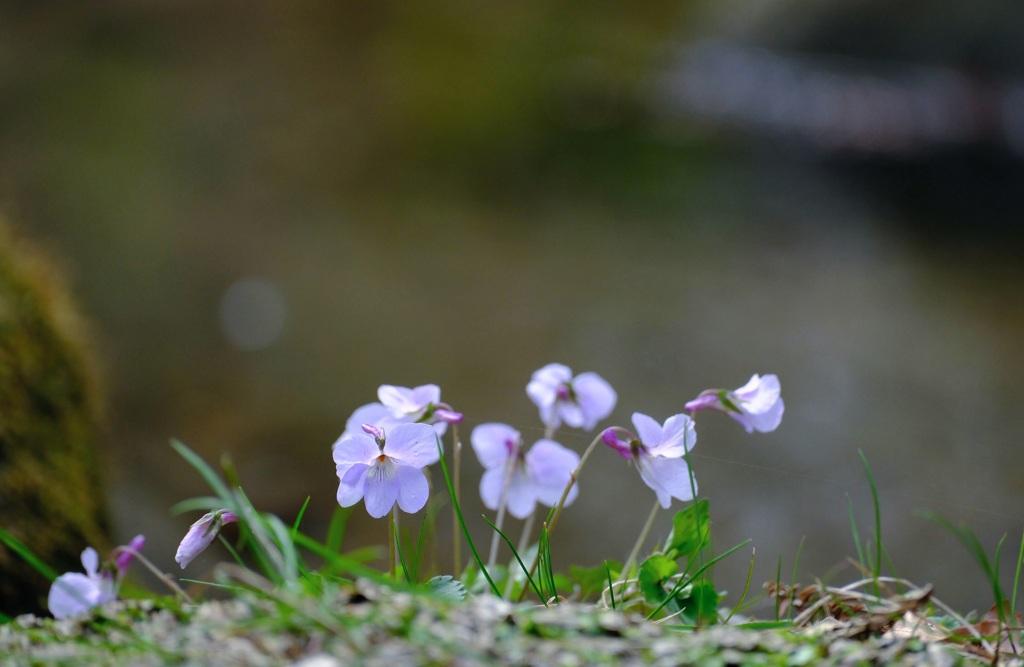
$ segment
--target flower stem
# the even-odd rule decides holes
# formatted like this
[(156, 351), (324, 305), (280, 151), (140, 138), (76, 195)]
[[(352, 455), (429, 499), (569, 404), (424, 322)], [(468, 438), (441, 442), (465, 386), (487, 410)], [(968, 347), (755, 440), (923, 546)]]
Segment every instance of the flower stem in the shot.
[(496, 530), (493, 532), (492, 537), (488, 562), (488, 568), (492, 569), (496, 563), (499, 535), (499, 531), (503, 531), (503, 523), (507, 507), (508, 495), (511, 479), (516, 463), (516, 458), (519, 452), (512, 452), (505, 462), (505, 467), (502, 484), (502, 488), (497, 509), (495, 521)]
[(388, 526), (388, 541), (389, 567), (388, 572), (397, 579), (396, 566), (396, 546), (397, 532), (396, 528), (397, 524), (397, 511), (395, 511), (393, 520), (387, 522)]
[[(524, 554), (528, 549), (536, 512), (532, 512), (524, 521), (523, 529), (517, 549), (516, 554)], [(510, 597), (512, 592), (514, 581), (510, 573), (504, 596), (505, 600)]]
[[(462, 445), (459, 437), (457, 424), (452, 424), (453, 448), (452, 456), (453, 460), (453, 481), (455, 500), (457, 505), (461, 499), (460, 492), (461, 481), (460, 480), (460, 466)], [(453, 576), (459, 577), (461, 570), (461, 542), (459, 538), (459, 520), (457, 515), (453, 510)]]
[[(589, 458), (594, 449), (603, 440), (600, 433), (588, 446), (581, 457), (580, 462), (570, 475), (570, 478), (558, 502), (553, 507), (545, 524), (549, 536), (552, 531), (567, 498), (571, 490), (576, 483), (581, 473), (583, 467)], [(540, 555), (539, 551), (528, 574), (532, 576), (536, 571), (540, 561)], [(520, 594), (520, 602), (525, 591), (525, 587)]]
[(630, 553), (623, 567), (622, 574), (624, 578), (628, 578), (630, 572), (634, 566), (640, 550), (643, 544), (646, 540), (654, 522), (655, 517), (660, 507), (660, 503), (656, 500), (647, 520), (642, 530), (638, 539)]

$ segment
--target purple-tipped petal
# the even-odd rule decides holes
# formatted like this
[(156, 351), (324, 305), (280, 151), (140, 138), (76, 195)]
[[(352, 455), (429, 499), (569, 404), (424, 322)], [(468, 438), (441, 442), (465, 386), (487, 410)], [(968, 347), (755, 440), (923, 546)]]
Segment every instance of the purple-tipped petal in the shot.
[(143, 548), (145, 544), (145, 537), (140, 534), (133, 538), (129, 543), (124, 550), (119, 553), (115, 561), (115, 566), (118, 571), (123, 573), (128, 568), (136, 553), (140, 552)]
[(613, 427), (604, 430), (601, 436), (604, 443), (615, 450), (618, 454), (624, 458), (629, 459), (633, 459), (633, 454), (630, 441), (625, 439), (620, 438), (619, 430)]
[(238, 517), (233, 513), (222, 510), (218, 510), (209, 512), (192, 524), (176, 551), (175, 560), (184, 569), (194, 558), (211, 544), (224, 524), (236, 521)]
[(701, 393), (698, 397), (688, 402), (684, 406), (684, 410), (692, 413), (700, 410), (709, 409), (721, 410), (724, 409), (716, 390), (707, 390)]
[(462, 422), (464, 418), (463, 414), (452, 410), (441, 408), (437, 408), (434, 413), (434, 418), (437, 422), (441, 422), (447, 424), (457, 424)]

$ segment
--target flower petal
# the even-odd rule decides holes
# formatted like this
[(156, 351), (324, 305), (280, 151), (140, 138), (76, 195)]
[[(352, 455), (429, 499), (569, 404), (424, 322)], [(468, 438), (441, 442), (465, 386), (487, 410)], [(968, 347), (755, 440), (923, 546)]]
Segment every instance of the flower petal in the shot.
[(638, 462), (638, 467), (642, 480), (655, 492), (662, 507), (667, 509), (671, 503), (671, 496), (683, 501), (692, 500), (696, 488), (696, 480), (691, 481), (689, 469), (684, 459), (659, 457), (641, 456)]
[(517, 467), (511, 477), (507, 493), (507, 510), (509, 514), (518, 519), (524, 519), (531, 515), (535, 509), (537, 496), (535, 485), (523, 468)]
[(481, 478), (480, 487), (480, 495), (485, 507), (491, 510), (496, 510), (499, 504), (505, 471), (503, 466), (487, 469)]
[(438, 437), (434, 429), (429, 424), (401, 424), (396, 426), (387, 434), (383, 452), (387, 456), (402, 464), (420, 468), (435, 463), (439, 460)]
[(421, 469), (409, 466), (400, 465), (396, 466), (394, 480), (398, 485), (398, 495), (397, 500), (400, 508), (406, 513), (414, 513), (420, 510), (426, 505), (429, 494), (429, 487), (426, 477)]
[[(543, 504), (551, 508), (560, 500), (573, 472), (580, 463), (580, 455), (554, 441), (543, 439), (533, 445), (525, 458), (526, 468), (533, 481), (535, 496)], [(570, 504), (578, 494), (578, 485), (574, 485), (566, 499), (566, 506)]]
[(650, 449), (658, 447), (662, 443), (663, 431), (662, 426), (654, 419), (649, 416), (639, 412), (635, 412), (632, 416), (632, 421), (637, 433), (638, 438), (645, 447)]
[(57, 619), (64, 619), (82, 614), (101, 603), (102, 594), (99, 577), (90, 577), (80, 573), (66, 573), (58, 577), (53, 581), (48, 596), (48, 608), (51, 614)]
[(564, 421), (565, 424), (573, 428), (584, 428), (587, 423), (587, 417), (580, 405), (571, 401), (558, 400), (555, 405), (555, 418), (556, 428), (559, 421)]
[(526, 392), (529, 397), (539, 409), (541, 421), (550, 428), (557, 428), (561, 422), (561, 417), (555, 408), (558, 397), (558, 390), (561, 385), (568, 384), (572, 379), (572, 370), (562, 364), (552, 363), (534, 372), (531, 379), (526, 388)]
[(495, 423), (486, 423), (476, 426), (471, 435), (471, 444), (481, 464), (486, 469), (502, 466), (508, 458), (512, 450), (519, 446), (521, 439), (520, 433), (507, 424)]
[(369, 467), (365, 475), (364, 498), (367, 511), (373, 518), (381, 518), (390, 512), (398, 497), (399, 489), (399, 484), (395, 477), (395, 470), (398, 466), (392, 461), (386, 460)]
[(399, 419), (393, 416), (389, 410), (382, 403), (371, 403), (356, 409), (346, 422), (345, 430), (338, 442), (346, 436), (364, 433), (362, 429), (362, 424), (369, 424), (389, 430), (396, 425), (410, 420), (406, 419)]
[(747, 413), (740, 415), (733, 413), (729, 413), (733, 418), (744, 426), (749, 433), (755, 430), (761, 432), (770, 432), (775, 430), (781, 422), (784, 410), (784, 401), (779, 397), (772, 406), (766, 411), (759, 414)]
[(610, 415), (617, 402), (617, 395), (609, 383), (596, 373), (587, 372), (579, 375), (572, 382), (573, 391), (585, 417), (583, 427), (587, 430), (593, 429), (599, 421)]
[(337, 501), (341, 507), (351, 507), (364, 497), (366, 476), (370, 465), (359, 463), (349, 465), (343, 473), (341, 470), (342, 466), (338, 465), (340, 481), (337, 497)]
[(89, 576), (94, 577), (98, 573), (99, 560), (97, 552), (92, 547), (88, 547), (81, 553), (81, 561), (85, 571)]
[(333, 461), (340, 466), (358, 463), (369, 464), (379, 456), (381, 451), (373, 437), (365, 433), (360, 433), (342, 437), (333, 447)]
[(664, 457), (682, 457), (695, 446), (697, 436), (693, 420), (685, 414), (677, 414), (667, 419), (662, 429), (662, 440), (658, 446), (649, 450), (648, 454)]

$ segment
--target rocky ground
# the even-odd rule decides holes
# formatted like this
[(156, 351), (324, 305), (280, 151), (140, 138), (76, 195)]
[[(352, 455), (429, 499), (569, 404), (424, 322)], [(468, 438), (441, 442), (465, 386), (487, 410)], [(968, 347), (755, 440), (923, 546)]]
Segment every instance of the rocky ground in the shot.
[[(952, 644), (913, 633), (906, 635), (851, 632), (850, 624), (824, 623), (802, 630), (715, 626), (692, 632), (650, 622), (641, 617), (574, 603), (545, 606), (511, 604), (490, 596), (474, 596), (463, 602), (393, 591), (362, 583), (354, 591), (339, 590), (320, 596), (290, 596), (277, 592), (239, 594), (231, 599), (184, 606), (172, 601), (127, 601), (111, 604), (82, 619), (58, 621), (25, 615), (0, 628), (0, 665), (189, 665), (339, 667), (346, 665), (678, 665), (941, 665), (992, 664)], [(1021, 664), (1014, 657), (999, 664)]]

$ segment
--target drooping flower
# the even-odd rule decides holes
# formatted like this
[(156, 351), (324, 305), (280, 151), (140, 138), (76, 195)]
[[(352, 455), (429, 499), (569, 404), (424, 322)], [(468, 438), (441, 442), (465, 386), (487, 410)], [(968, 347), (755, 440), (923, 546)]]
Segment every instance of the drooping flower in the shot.
[(780, 394), (780, 383), (777, 376), (773, 374), (761, 376), (754, 374), (745, 386), (732, 391), (717, 389), (704, 390), (697, 398), (685, 404), (684, 409), (691, 413), (704, 409), (718, 410), (727, 414), (742, 425), (750, 434), (754, 431), (771, 432), (779, 426), (784, 412), (784, 404)]
[(235, 513), (224, 509), (209, 512), (192, 524), (187, 533), (179, 545), (175, 555), (175, 559), (183, 570), (190, 562), (210, 545), (216, 537), (222, 527), (227, 524), (237, 522), (238, 517)]
[[(559, 501), (580, 459), (579, 455), (550, 439), (539, 439), (528, 451), (524, 451), (520, 433), (506, 424), (488, 423), (477, 426), (471, 434), (471, 444), (485, 471), (480, 483), (481, 498), (488, 509), (496, 510), (505, 492), (507, 512), (519, 519), (525, 519), (533, 513), (537, 503), (551, 507)], [(578, 486), (574, 485), (567, 496), (565, 505), (571, 504), (578, 494)]]
[(419, 423), (403, 423), (388, 429), (364, 423), (363, 432), (342, 436), (333, 448), (333, 457), (340, 482), (337, 499), (341, 507), (350, 507), (363, 498), (368, 513), (375, 518), (383, 517), (392, 509), (396, 501), (402, 510), (409, 513), (417, 512), (425, 506), (430, 491), (422, 468), (439, 461), (438, 436), (430, 425)]
[(696, 482), (684, 457), (696, 444), (696, 433), (693, 421), (689, 416), (682, 414), (672, 416), (662, 425), (652, 418), (641, 413), (633, 413), (632, 420), (637, 434), (615, 427), (607, 429), (602, 433), (602, 440), (623, 457), (633, 462), (639, 472), (642, 479), (655, 493), (662, 508), (668, 508), (673, 497), (683, 501), (692, 500), (696, 491)]
[(431, 384), (411, 388), (388, 385), (381, 385), (378, 390), (378, 401), (359, 407), (347, 421), (343, 436), (362, 434), (362, 424), (369, 424), (388, 430), (392, 427), (404, 423), (426, 423), (432, 425), (439, 436), (445, 435), (447, 425), (462, 422), (463, 415), (455, 411), (447, 404), (440, 401), (440, 388), (436, 385)]
[(618, 396), (606, 380), (594, 372), (582, 373), (574, 377), (570, 368), (561, 364), (553, 363), (535, 371), (526, 389), (529, 398), (539, 407), (541, 421), (550, 429), (558, 428), (562, 422), (571, 427), (591, 430), (614, 409)]

